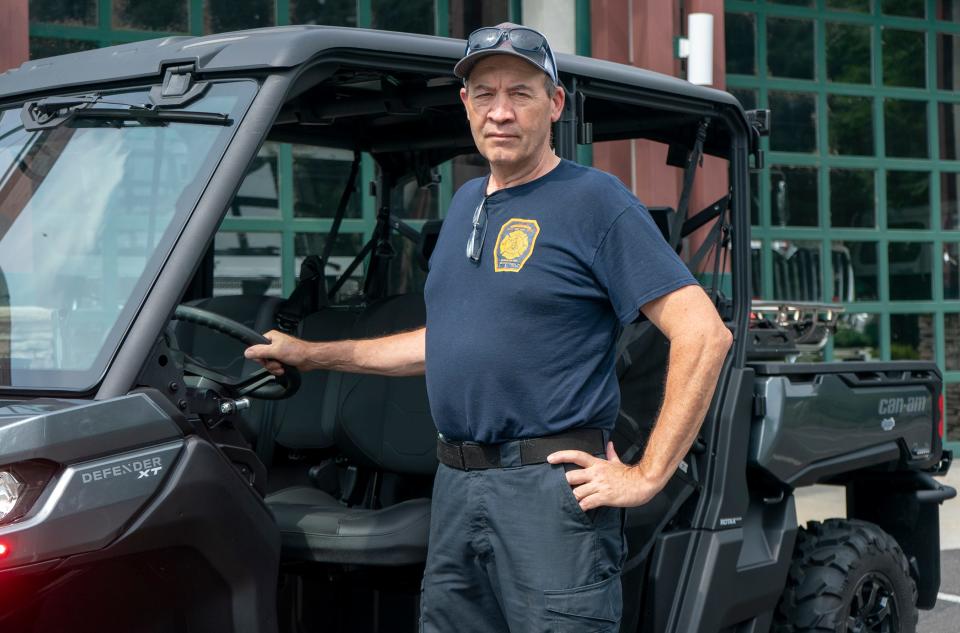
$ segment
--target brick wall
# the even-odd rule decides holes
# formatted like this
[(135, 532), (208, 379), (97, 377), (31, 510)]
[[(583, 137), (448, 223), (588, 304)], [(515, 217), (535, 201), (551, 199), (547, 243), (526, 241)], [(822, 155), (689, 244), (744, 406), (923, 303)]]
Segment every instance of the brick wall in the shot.
[(28, 59), (29, 55), (28, 0), (1, 0), (0, 5), (0, 72), (18, 66)]

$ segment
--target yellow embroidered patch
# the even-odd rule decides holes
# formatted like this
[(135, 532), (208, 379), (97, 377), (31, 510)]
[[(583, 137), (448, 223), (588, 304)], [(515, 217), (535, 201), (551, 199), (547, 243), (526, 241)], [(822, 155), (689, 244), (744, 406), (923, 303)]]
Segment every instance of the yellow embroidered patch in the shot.
[(519, 272), (532, 254), (540, 228), (537, 221), (517, 218), (511, 218), (503, 224), (498, 235), (494, 251), (494, 262), (495, 272)]

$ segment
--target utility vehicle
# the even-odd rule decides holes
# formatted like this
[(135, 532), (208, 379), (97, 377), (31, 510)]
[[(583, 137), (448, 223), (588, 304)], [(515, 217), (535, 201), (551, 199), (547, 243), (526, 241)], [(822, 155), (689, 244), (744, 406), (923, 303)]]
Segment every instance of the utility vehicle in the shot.
[[(275, 327), (315, 341), (376, 336), (424, 324), (422, 286), (431, 249), (442, 229), (442, 190), (481, 172), (451, 69), (465, 48), (461, 40), (344, 28), (284, 27), (200, 37), (173, 37), (36, 60), (0, 76), (0, 630), (7, 632), (97, 631), (374, 632), (416, 631), (420, 577), (426, 557), (436, 436), (422, 379), (289, 371), (279, 381), (243, 359), (242, 350)], [(677, 202), (649, 209), (665, 236), (699, 277), (735, 337), (701, 434), (668, 487), (652, 503), (627, 511), (629, 554), (622, 578), (625, 600), (621, 631), (715, 633), (915, 631), (917, 609), (932, 608), (939, 587), (938, 504), (955, 493), (931, 477), (947, 471), (950, 455), (942, 449), (942, 377), (929, 362), (794, 363), (803, 350), (823, 345), (837, 312), (831, 305), (752, 303), (748, 172), (762, 166), (768, 111), (745, 112), (730, 94), (640, 69), (581, 57), (558, 55), (559, 72), (569, 99), (552, 135), (558, 155), (575, 160), (598, 144), (637, 138), (676, 170)], [(617, 369), (624, 398), (614, 442), (624, 461), (638, 461), (661, 400), (668, 344), (648, 322), (637, 321), (622, 331)], [(251, 259), (276, 257), (255, 232), (217, 233), (221, 224), (277, 205), (328, 218), (325, 240), (284, 233), (303, 261), (295, 291), (280, 297), (276, 282), (245, 270)], [(793, 492), (816, 482), (846, 486), (847, 516), (800, 527)], [(726, 183), (716, 202), (691, 210), (692, 182), (717, 169)], [(344, 232), (369, 197), (375, 199), (373, 228), (360, 241)], [(309, 179), (289, 183), (276, 165), (292, 155), (314, 166)]]

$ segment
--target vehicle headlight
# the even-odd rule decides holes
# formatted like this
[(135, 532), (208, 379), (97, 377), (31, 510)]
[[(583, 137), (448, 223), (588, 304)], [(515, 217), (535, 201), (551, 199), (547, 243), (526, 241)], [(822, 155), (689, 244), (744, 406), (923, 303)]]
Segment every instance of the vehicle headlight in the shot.
[(12, 471), (0, 470), (0, 522), (12, 512), (19, 502), (24, 485), (16, 476)]
[(20, 519), (30, 510), (58, 469), (56, 464), (43, 460), (32, 460), (0, 466), (0, 525), (4, 525)]

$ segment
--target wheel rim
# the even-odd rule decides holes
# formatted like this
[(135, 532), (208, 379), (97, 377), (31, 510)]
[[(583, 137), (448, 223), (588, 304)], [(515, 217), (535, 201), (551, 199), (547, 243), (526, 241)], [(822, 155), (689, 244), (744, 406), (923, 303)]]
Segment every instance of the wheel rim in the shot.
[(847, 620), (847, 633), (899, 633), (900, 627), (896, 597), (889, 579), (879, 572), (870, 572), (862, 578), (854, 591)]

